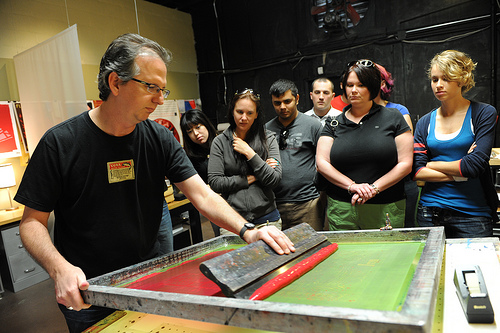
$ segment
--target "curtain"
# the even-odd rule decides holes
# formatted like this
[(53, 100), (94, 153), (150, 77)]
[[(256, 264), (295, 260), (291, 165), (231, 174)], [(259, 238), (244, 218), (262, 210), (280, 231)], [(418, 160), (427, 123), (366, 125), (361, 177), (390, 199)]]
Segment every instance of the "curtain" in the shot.
[(76, 24), (69, 28), (45, 41), (15, 56), (14, 60), (20, 99), (25, 125), (28, 149), (32, 153), (44, 133), (53, 126), (82, 112), (87, 110), (86, 98)]

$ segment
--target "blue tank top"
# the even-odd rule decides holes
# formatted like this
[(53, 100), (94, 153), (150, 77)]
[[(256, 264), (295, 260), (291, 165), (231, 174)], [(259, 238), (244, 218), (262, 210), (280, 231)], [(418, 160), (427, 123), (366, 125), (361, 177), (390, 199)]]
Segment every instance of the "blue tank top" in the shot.
[[(466, 181), (460, 182), (426, 182), (425, 186), (422, 192), (420, 200), (423, 206), (431, 206), (449, 209), (474, 216), (480, 216), (491, 217), (489, 205), (488, 207), (479, 178), (470, 178)], [(466, 155), (470, 147), (475, 140), (475, 136), (471, 127), (471, 107), (469, 107), (461, 128), (459, 132), (455, 137), (448, 140), (443, 140), (437, 139), (435, 131), (437, 111), (432, 111), (427, 139), (428, 153), (432, 161), (454, 161), (459, 160)]]

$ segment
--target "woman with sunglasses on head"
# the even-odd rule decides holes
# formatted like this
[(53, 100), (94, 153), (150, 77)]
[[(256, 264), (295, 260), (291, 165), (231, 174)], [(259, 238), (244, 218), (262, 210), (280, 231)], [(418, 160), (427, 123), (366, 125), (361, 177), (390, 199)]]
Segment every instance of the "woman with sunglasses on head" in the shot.
[(341, 85), (351, 105), (344, 108), (344, 112), (325, 125), (317, 147), (317, 169), (330, 182), (326, 190), (328, 197), (327, 214), (330, 230), (383, 229), (389, 221), (393, 227), (403, 227), (405, 214), (404, 183), (403, 179), (411, 171), (412, 161), (412, 146), (413, 140), (410, 128), (399, 111), (382, 106), (374, 102), (381, 88), (381, 79), (380, 72), (372, 61), (364, 59), (349, 64)]
[(448, 50), (435, 55), (430, 63), (428, 74), (435, 97), (441, 102), (441, 106), (422, 117), (416, 125), (414, 163), (415, 179), (425, 181), (417, 211), (417, 224), (422, 227), (438, 225), (444, 226), (446, 238), (463, 238), (484, 237), (493, 236), (493, 221), (497, 221), (498, 198), (490, 174), (489, 159), (494, 139), (497, 112), (493, 106), (468, 100), (462, 95), (474, 86), (473, 71), (476, 65), (469, 56), (460, 51)]
[[(216, 192), (221, 194), (231, 206), (249, 222), (248, 227), (252, 228), (259, 225), (272, 224), (281, 230), (281, 219), (275, 201), (273, 189), (280, 182), (282, 174), (278, 144), (275, 135), (265, 129), (264, 115), (261, 109), (260, 96), (248, 88), (235, 94), (228, 108), (228, 119), (230, 126), (221, 134), (215, 138), (212, 144), (208, 166), (208, 178), (210, 187)], [(225, 234), (225, 230), (221, 230), (221, 234)]]
[[(409, 110), (403, 105), (389, 101), (391, 95), (394, 87), (394, 80), (391, 73), (386, 70), (386, 68), (379, 64), (375, 63), (375, 65), (379, 70), (381, 74), (381, 88), (379, 94), (374, 100), (374, 102), (388, 108), (394, 108), (400, 111), (413, 134), (413, 126)], [(411, 179), (411, 175), (406, 175), (404, 184), (406, 197), (405, 220), (404, 227), (414, 227), (415, 223), (416, 207), (418, 200), (419, 189), (415, 181)]]
[[(211, 144), (217, 133), (215, 128), (206, 115), (200, 109), (192, 109), (187, 111), (181, 116), (180, 125), (184, 141), (184, 149), (188, 157), (201, 178), (208, 184), (208, 163)], [(212, 228), (216, 237), (220, 235), (220, 227), (212, 222), (211, 221)]]

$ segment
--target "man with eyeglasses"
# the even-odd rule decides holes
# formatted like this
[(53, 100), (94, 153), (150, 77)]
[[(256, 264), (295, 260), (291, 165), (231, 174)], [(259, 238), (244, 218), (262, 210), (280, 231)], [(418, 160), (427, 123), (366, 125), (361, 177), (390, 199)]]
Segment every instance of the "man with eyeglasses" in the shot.
[(314, 229), (319, 231), (323, 230), (325, 208), (319, 198), (319, 193), (314, 183), (316, 172), (315, 160), (316, 152), (316, 144), (319, 138), (322, 127), (321, 123), (315, 119), (299, 112), (297, 107), (299, 99), (298, 89), (291, 80), (280, 79), (272, 84), (269, 91), (277, 116), (266, 124), (267, 129), (274, 132), (278, 138), (282, 168), (282, 179), (280, 183), (274, 190), (277, 204), (282, 220), (282, 230), (304, 222), (309, 223)]
[[(56, 299), (71, 332), (81, 332), (116, 310), (86, 305), (79, 291), (88, 288), (88, 279), (156, 257), (158, 250), (156, 241), (162, 213), (164, 182), (165, 176), (178, 187), (205, 217), (240, 236), (249, 243), (262, 239), (280, 254), (294, 252), (293, 243), (276, 227), (253, 229), (218, 195), (209, 189), (193, 167), (180, 145), (168, 129), (148, 119), (157, 106), (162, 104), (167, 96), (166, 83), (167, 65), (172, 55), (155, 42), (135, 34), (121, 35), (111, 43), (101, 60), (98, 84), (102, 105), (63, 122), (48, 130), (40, 141), (32, 156), (15, 199), (26, 206), (20, 225), (21, 238), (26, 249), (47, 271), (55, 282)], [(55, 238), (53, 246), (47, 227), (50, 211), (55, 213)]]
[(335, 109), (331, 106), (331, 102), (335, 95), (333, 91), (334, 87), (332, 82), (326, 78), (318, 78), (313, 81), (311, 88), (310, 97), (313, 103), (313, 108), (305, 112), (304, 114), (312, 117), (320, 121), (324, 127), (325, 122), (328, 117), (332, 118), (337, 115), (341, 114), (341, 111)]

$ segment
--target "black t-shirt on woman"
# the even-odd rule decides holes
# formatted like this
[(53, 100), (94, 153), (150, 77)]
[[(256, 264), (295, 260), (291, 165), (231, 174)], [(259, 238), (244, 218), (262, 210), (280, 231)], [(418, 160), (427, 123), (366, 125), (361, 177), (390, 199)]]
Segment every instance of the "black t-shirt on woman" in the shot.
[[(372, 183), (391, 170), (398, 163), (397, 149), (395, 141), (395, 137), (410, 130), (404, 118), (398, 110), (384, 107), (374, 103), (371, 110), (357, 124), (346, 118), (345, 113), (339, 115), (329, 122), (327, 121), (321, 135), (333, 137), (334, 141), (330, 153), (331, 164), (339, 171), (357, 183)], [(398, 201), (404, 198), (404, 180), (401, 181), (372, 198), (368, 203), (373, 204), (383, 204)], [(350, 203), (351, 195), (344, 189), (329, 183), (327, 194), (334, 199)]]

